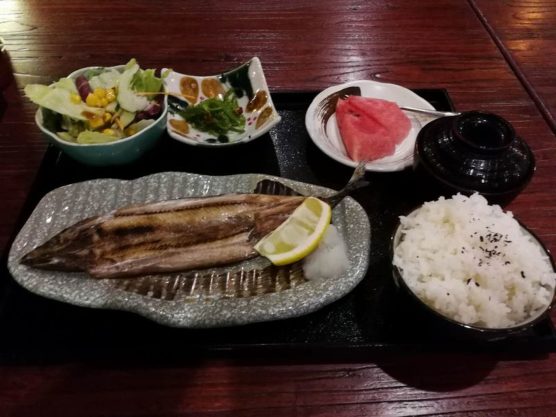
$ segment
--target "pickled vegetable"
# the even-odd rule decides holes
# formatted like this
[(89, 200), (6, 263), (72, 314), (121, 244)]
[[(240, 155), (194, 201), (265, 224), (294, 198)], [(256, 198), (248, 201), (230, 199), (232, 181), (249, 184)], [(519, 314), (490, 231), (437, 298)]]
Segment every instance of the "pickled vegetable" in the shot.
[(245, 118), (239, 105), (233, 90), (229, 90), (224, 94), (223, 98), (214, 97), (205, 100), (193, 106), (188, 106), (178, 113), (191, 125), (196, 129), (202, 131), (215, 135), (217, 137), (225, 135), (231, 132), (243, 133), (245, 129)]

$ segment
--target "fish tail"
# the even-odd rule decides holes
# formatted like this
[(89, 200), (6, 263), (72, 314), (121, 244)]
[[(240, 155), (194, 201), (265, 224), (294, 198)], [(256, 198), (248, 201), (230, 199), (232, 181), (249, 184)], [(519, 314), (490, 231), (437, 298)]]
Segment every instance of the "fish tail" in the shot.
[(361, 161), (357, 166), (354, 171), (350, 179), (346, 185), (340, 190), (333, 195), (329, 197), (322, 199), (326, 202), (333, 207), (337, 205), (340, 201), (355, 190), (363, 187), (369, 185), (369, 181), (365, 180), (366, 165), (367, 161)]

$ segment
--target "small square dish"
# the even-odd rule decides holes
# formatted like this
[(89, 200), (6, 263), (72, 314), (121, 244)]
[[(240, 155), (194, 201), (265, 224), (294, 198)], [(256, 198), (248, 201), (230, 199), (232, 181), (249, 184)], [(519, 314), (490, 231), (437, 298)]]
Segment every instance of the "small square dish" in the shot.
[[(249, 142), (265, 134), (280, 121), (280, 117), (274, 106), (264, 75), (260, 60), (256, 56), (247, 62), (235, 68), (218, 75), (202, 76), (189, 75), (170, 70), (164, 81), (168, 99), (169, 107), (167, 125), (168, 134), (175, 139), (186, 144), (213, 147), (234, 145)], [(219, 132), (204, 129), (192, 119), (186, 121), (186, 109), (196, 106), (201, 112), (201, 103), (211, 100), (210, 106), (202, 107), (207, 114), (206, 118), (213, 120), (213, 115), (208, 108), (223, 112), (215, 117), (223, 116), (222, 124), (218, 121)], [(226, 113), (230, 108), (220, 108), (220, 104), (226, 102), (233, 103), (234, 109), (230, 119)], [(231, 128), (227, 129), (229, 123)]]

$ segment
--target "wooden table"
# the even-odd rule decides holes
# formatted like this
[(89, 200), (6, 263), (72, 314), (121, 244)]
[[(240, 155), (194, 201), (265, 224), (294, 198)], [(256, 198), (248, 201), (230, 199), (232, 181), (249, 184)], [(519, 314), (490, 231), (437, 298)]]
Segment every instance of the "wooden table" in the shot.
[(550, 1), (537, 1), (525, 3), (517, 1), (494, 1), (476, 0), (474, 6), (480, 18), (510, 65), (519, 78), (551, 128), (556, 132), (556, 85), (552, 72), (552, 66), (547, 54), (556, 46), (556, 32), (553, 23), (556, 18), (556, 5)]
[[(0, 171), (2, 175), (0, 218), (0, 245), (6, 248), (46, 147), (32, 119), (36, 107), (20, 96), (23, 85), (34, 82), (49, 82), (81, 67), (92, 65), (115, 65), (135, 56), (144, 67), (171, 67), (184, 72), (202, 74), (217, 73), (257, 55), (263, 63), (267, 80), (273, 91), (319, 90), (336, 83), (363, 78), (400, 84), (410, 88), (446, 88), (459, 110), (484, 109), (506, 116), (532, 147), (538, 162), (534, 180), (509, 208), (544, 240), (553, 253), (556, 249), (556, 143), (547, 114), (553, 114), (544, 83), (554, 86), (554, 76), (545, 70), (539, 82), (530, 71), (526, 82), (499, 47), (505, 37), (507, 20), (499, 19), (487, 26), (489, 13), (512, 11), (525, 25), (536, 17), (523, 12), (519, 3), (443, 0), (403, 1), (305, 1), (269, 4), (261, 1), (167, 2), (159, 5), (145, 0), (129, 3), (100, 0), (94, 2), (53, 0), (48, 2), (15, 0), (1, 2), (0, 34), (4, 37), (15, 77), (3, 93), (7, 104), (0, 128)], [(556, 415), (556, 354), (511, 357), (505, 354), (475, 354), (392, 353), (329, 361), (317, 360), (307, 355), (293, 358), (279, 357), (220, 358), (187, 357), (177, 362), (145, 361), (2, 365), (0, 372), (0, 416), (197, 416), (222, 415), (245, 416), (265, 415), (288, 416), (446, 415), (455, 416), (543, 416)], [(546, 52), (535, 54), (534, 65), (549, 68), (556, 46), (546, 41)], [(548, 13), (546, 26), (537, 26), (541, 34), (556, 24), (554, 14)], [(529, 64), (530, 55), (517, 53), (521, 69)]]

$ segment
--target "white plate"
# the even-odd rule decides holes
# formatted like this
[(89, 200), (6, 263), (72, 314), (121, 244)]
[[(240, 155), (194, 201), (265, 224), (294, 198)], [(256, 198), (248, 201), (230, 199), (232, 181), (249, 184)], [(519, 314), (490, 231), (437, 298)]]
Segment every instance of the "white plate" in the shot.
[[(192, 145), (212, 147), (218, 147), (227, 146), (250, 142), (266, 133), (282, 119), (274, 106), (266, 81), (260, 60), (256, 56), (245, 63), (221, 74), (205, 76), (188, 75), (171, 70), (164, 80), (165, 88), (167, 92), (178, 96), (182, 95), (180, 81), (187, 76), (198, 84), (199, 92), (194, 102), (189, 102), (184, 98), (183, 104), (195, 105), (208, 98), (203, 94), (201, 86), (204, 80), (217, 81), (223, 90), (227, 91), (233, 88), (240, 93), (236, 98), (246, 120), (244, 131), (240, 133), (230, 132), (226, 135), (227, 140), (223, 142), (219, 141), (214, 135), (194, 129), (190, 124), (188, 133), (181, 132), (173, 127), (172, 123), (183, 120), (172, 104), (177, 99), (172, 97), (168, 98), (169, 106), (167, 124), (167, 130), (169, 135), (178, 141)], [(248, 105), (256, 93), (264, 94), (266, 98), (254, 109), (249, 109)], [(163, 68), (163, 72), (169, 70)]]
[[(431, 104), (410, 90), (398, 85), (366, 80), (358, 80), (327, 88), (317, 95), (308, 108), (305, 120), (307, 130), (314, 143), (325, 153), (330, 157), (347, 166), (356, 167), (358, 162), (352, 160), (347, 154), (338, 129), (335, 113), (331, 114), (327, 121), (323, 105), (331, 95), (347, 88), (360, 88), (360, 96), (388, 100), (394, 102), (401, 106), (435, 110)], [(415, 140), (420, 129), (433, 118), (408, 112), (404, 112), (411, 120), (411, 129), (405, 139), (397, 145), (394, 154), (368, 163), (366, 167), (367, 171), (388, 172), (402, 170), (412, 165)]]

